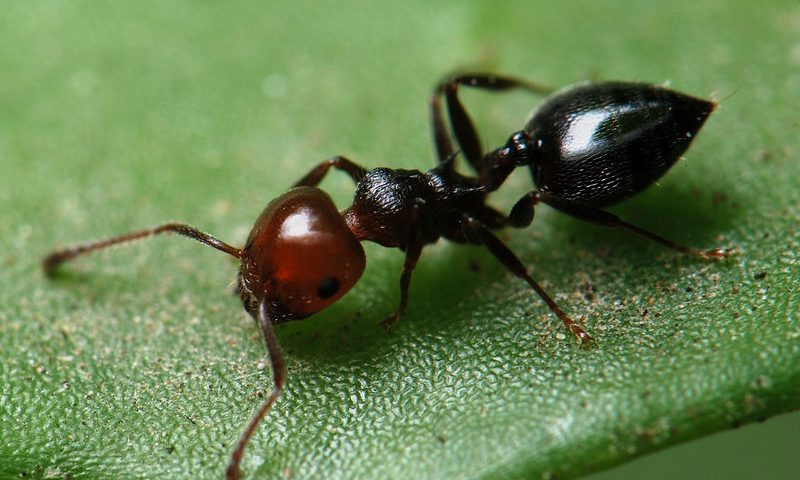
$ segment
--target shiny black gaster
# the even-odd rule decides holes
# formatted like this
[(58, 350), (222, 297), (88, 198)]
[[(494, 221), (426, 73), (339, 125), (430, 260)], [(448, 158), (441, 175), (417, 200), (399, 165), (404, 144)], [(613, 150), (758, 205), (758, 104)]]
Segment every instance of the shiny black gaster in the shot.
[(538, 108), (524, 128), (530, 139), (530, 166), (534, 180), (539, 190), (567, 200), (574, 200), (600, 206), (613, 204), (645, 189), (664, 174), (688, 148), (693, 138), (715, 107), (714, 103), (653, 85), (632, 83), (585, 84), (555, 95)]

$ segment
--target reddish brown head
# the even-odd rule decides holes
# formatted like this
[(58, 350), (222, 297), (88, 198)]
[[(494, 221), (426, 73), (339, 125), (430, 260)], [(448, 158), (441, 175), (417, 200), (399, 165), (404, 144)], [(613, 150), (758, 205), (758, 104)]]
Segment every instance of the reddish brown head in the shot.
[(366, 260), (362, 246), (347, 226), (329, 196), (320, 189), (312, 187), (294, 188), (271, 202), (257, 220), (241, 253), (242, 265), (240, 276), (241, 295), (246, 307), (253, 313), (252, 306), (264, 297), (277, 315), (272, 322), (303, 318), (321, 310), (337, 300), (353, 287), (363, 272)]

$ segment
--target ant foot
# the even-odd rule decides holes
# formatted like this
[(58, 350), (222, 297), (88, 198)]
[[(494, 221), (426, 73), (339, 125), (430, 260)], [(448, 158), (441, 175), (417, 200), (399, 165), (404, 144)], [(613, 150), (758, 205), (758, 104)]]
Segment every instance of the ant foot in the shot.
[(726, 258), (737, 253), (735, 249), (721, 247), (702, 252), (701, 257), (711, 259), (717, 259)]
[(395, 312), (389, 316), (382, 321), (381, 324), (387, 331), (391, 329), (394, 324), (400, 319), (400, 314), (399, 312)]
[(64, 261), (66, 257), (63, 251), (56, 251), (51, 253), (43, 260), (41, 265), (43, 270), (46, 277), (51, 278), (55, 277), (57, 275), (59, 267)]
[(590, 335), (586, 331), (580, 327), (574, 324), (570, 325), (570, 331), (580, 342), (581, 348), (589, 348), (593, 345), (594, 341)]
[[(569, 317), (559, 310), (557, 311), (560, 317), (568, 331), (571, 333), (580, 341), (581, 347), (586, 348), (590, 346), (593, 342), (592, 337), (574, 320)], [(586, 317), (582, 317), (580, 321), (584, 321)]]
[(241, 478), (240, 473), (240, 469), (239, 471), (238, 465), (229, 465), (229, 466), (226, 471), (226, 480), (238, 480)]

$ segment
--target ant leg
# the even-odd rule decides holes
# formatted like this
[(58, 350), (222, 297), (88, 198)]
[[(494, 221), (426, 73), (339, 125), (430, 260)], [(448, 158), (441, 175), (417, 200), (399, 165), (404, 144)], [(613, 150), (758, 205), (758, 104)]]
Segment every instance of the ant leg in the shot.
[(42, 268), (47, 276), (52, 276), (60, 265), (79, 256), (116, 245), (130, 242), (163, 233), (175, 233), (195, 240), (237, 258), (241, 257), (241, 250), (225, 243), (208, 234), (186, 224), (174, 223), (168, 223), (153, 228), (138, 231), (94, 242), (56, 250), (47, 255), (42, 262)]
[(403, 269), (400, 280), (400, 290), (401, 296), (400, 301), (394, 312), (381, 322), (383, 327), (388, 330), (398, 321), (403, 314), (407, 305), (411, 276), (419, 258), (425, 242), (425, 232), (438, 231), (439, 227), (437, 220), (429, 214), (427, 212), (424, 200), (418, 198), (414, 200), (409, 223), (411, 226), (409, 240), (405, 246), (405, 257)]
[(272, 318), (269, 314), (266, 300), (262, 299), (259, 304), (257, 322), (260, 326), (265, 343), (273, 375), (273, 388), (269, 396), (255, 413), (240, 437), (236, 447), (232, 454), (231, 459), (226, 471), (226, 480), (238, 480), (240, 476), (240, 465), (244, 450), (258, 425), (267, 413), (280, 394), (284, 385), (286, 377), (286, 368), (280, 347), (273, 330)]
[(518, 200), (513, 207), (508, 217), (508, 224), (515, 228), (526, 228), (532, 223), (534, 216), (534, 206), (540, 201), (536, 195), (539, 192), (530, 192)]
[(437, 84), (430, 101), (432, 131), (438, 159), (440, 163), (444, 163), (454, 156), (455, 151), (447, 128), (442, 109), (442, 96), (447, 104), (448, 115), (455, 138), (466, 158), (476, 171), (480, 172), (479, 163), (483, 154), (478, 135), (473, 123), (457, 95), (459, 85), (494, 91), (504, 91), (514, 89), (523, 89), (538, 94), (549, 94), (553, 89), (525, 80), (488, 74), (477, 73), (453, 76)]
[(526, 281), (531, 288), (538, 294), (556, 316), (562, 321), (569, 332), (576, 336), (582, 345), (586, 346), (592, 341), (588, 333), (571, 318), (559, 308), (555, 302), (537, 282), (532, 279), (519, 259), (507, 246), (482, 223), (472, 217), (464, 216), (462, 225), (467, 230), (468, 238), (477, 240), (482, 244), (510, 271), (518, 277)]
[(656, 242), (666, 247), (682, 253), (707, 259), (716, 258), (725, 258), (732, 254), (732, 250), (725, 248), (717, 248), (709, 250), (700, 250), (681, 245), (647, 230), (625, 222), (615, 215), (606, 211), (577, 202), (563, 199), (544, 192), (533, 191), (523, 197), (514, 207), (515, 211), (520, 204), (526, 203), (532, 206), (540, 202), (544, 203), (575, 218), (606, 227), (619, 228)]
[(311, 170), (311, 171), (293, 185), (293, 187), (304, 186), (317, 186), (322, 180), (328, 172), (331, 167), (343, 171), (349, 175), (356, 184), (366, 173), (366, 169), (356, 164), (343, 156), (336, 156), (322, 162)]
[(421, 236), (417, 235), (414, 241), (406, 248), (404, 264), (400, 282), (401, 299), (397, 307), (394, 312), (382, 321), (382, 326), (388, 330), (400, 319), (404, 312), (408, 302), (408, 295), (410, 284), (411, 276), (422, 251), (423, 244)]

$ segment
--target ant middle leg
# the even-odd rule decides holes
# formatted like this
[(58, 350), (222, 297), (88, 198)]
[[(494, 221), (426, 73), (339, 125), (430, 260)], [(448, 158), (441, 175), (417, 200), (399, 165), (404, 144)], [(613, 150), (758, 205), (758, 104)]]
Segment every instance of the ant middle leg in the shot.
[(700, 250), (685, 246), (660, 236), (650, 231), (623, 221), (617, 216), (604, 210), (574, 201), (563, 199), (541, 191), (532, 191), (525, 195), (515, 204), (509, 217), (509, 224), (515, 227), (520, 228), (528, 226), (533, 218), (534, 204), (544, 203), (575, 218), (602, 226), (622, 229), (653, 241), (673, 250), (686, 254), (706, 259), (714, 259), (725, 258), (731, 255), (732, 251), (726, 248), (718, 248), (707, 250)]
[(327, 174), (331, 167), (343, 171), (348, 174), (356, 184), (366, 173), (366, 169), (360, 166), (343, 156), (335, 156), (324, 161), (313, 168), (303, 177), (293, 185), (293, 187), (306, 186), (310, 186), (314, 187), (318, 185)]
[(480, 73), (456, 75), (443, 81), (436, 85), (430, 101), (432, 131), (438, 159), (441, 164), (450, 160), (456, 153), (445, 120), (442, 105), (442, 97), (447, 105), (447, 113), (455, 139), (469, 163), (479, 174), (482, 169), (480, 165), (483, 154), (479, 138), (473, 122), (458, 97), (458, 86), (464, 86), (493, 91), (506, 91), (516, 89), (522, 89), (538, 94), (549, 94), (553, 89), (532, 82), (516, 78)]
[(571, 333), (585, 346), (591, 344), (591, 337), (580, 325), (563, 311), (559, 307), (553, 299), (527, 272), (525, 267), (514, 253), (493, 233), (483, 224), (473, 217), (465, 216), (462, 225), (465, 231), (465, 236), (472, 240), (484, 245), (493, 255), (498, 260), (512, 273), (526, 282), (541, 298), (555, 315), (560, 319), (567, 329)]

